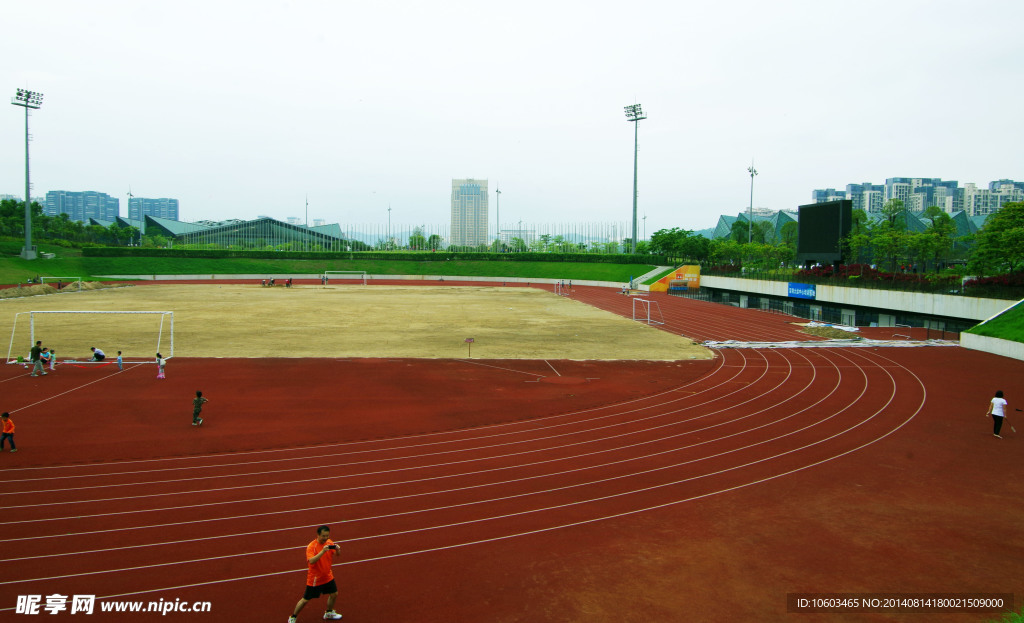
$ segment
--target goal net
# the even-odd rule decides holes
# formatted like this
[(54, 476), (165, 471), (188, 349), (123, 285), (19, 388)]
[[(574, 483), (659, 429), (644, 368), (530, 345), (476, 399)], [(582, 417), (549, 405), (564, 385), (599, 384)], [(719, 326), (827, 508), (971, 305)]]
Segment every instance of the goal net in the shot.
[(640, 321), (649, 324), (664, 324), (665, 322), (658, 302), (647, 298), (635, 298), (632, 300), (633, 306), (633, 320)]
[(367, 275), (366, 271), (325, 271), (322, 277), (323, 282), (325, 285), (329, 285), (331, 281), (337, 280), (342, 281), (358, 281), (363, 285), (367, 285)]
[(92, 356), (91, 348), (98, 348), (105, 353), (107, 362), (116, 360), (118, 350), (122, 352), (123, 360), (127, 362), (155, 363), (155, 356), (159, 351), (167, 360), (174, 355), (173, 311), (28, 311), (15, 314), (6, 363), (16, 363), (21, 358), (28, 361), (30, 350), (38, 339), (42, 346), (54, 350), (59, 361), (88, 361)]
[(63, 291), (81, 291), (82, 287), (82, 281), (80, 277), (41, 277), (40, 280), (42, 284), (50, 283), (52, 285)]

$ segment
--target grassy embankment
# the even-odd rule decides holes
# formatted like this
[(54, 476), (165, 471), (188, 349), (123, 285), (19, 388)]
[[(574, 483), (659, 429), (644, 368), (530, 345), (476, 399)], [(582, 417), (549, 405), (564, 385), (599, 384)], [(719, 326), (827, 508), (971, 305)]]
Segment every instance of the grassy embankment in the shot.
[(978, 335), (1020, 342), (1024, 342), (1024, 302), (1019, 302), (1013, 307), (994, 318), (984, 323), (971, 328), (968, 332)]
[(236, 258), (218, 259), (188, 258), (117, 258), (83, 257), (79, 250), (39, 244), (39, 252), (55, 253), (54, 259), (23, 260), (15, 255), (21, 247), (0, 249), (0, 284), (24, 283), (29, 277), (80, 277), (87, 280), (99, 280), (98, 275), (237, 274), (319, 274), (326, 270), (362, 270), (375, 275), (426, 274), (448, 276), (474, 276), (626, 282), (656, 268), (650, 265), (624, 264), (594, 264), (567, 262), (511, 262), (471, 261), (421, 262), (402, 260), (265, 260)]

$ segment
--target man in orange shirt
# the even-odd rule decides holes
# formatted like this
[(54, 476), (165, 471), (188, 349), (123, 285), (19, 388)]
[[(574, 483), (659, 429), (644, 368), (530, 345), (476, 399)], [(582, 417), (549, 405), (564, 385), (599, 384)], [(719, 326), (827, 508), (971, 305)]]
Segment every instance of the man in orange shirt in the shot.
[(296, 623), (297, 617), (308, 601), (315, 599), (324, 594), (328, 595), (327, 604), (327, 609), (323, 617), (326, 621), (341, 619), (342, 615), (338, 614), (333, 610), (338, 591), (331, 566), (333, 559), (339, 548), (330, 538), (330, 528), (324, 525), (317, 528), (317, 538), (306, 547), (306, 554), (308, 567), (306, 587), (304, 595), (296, 605), (288, 623)]
[(0, 418), (2, 421), (2, 433), (0, 433), (0, 452), (2, 452), (6, 440), (10, 438), (11, 446), (11, 452), (15, 452), (17, 451), (14, 440), (15, 424), (10, 418), (8, 412), (4, 412)]

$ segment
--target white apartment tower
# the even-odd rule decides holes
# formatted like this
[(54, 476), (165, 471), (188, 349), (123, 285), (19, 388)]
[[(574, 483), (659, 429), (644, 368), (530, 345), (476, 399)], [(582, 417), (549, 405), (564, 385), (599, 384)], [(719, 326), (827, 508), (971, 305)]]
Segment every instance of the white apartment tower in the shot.
[(489, 212), (488, 191), (488, 181), (473, 179), (452, 179), (451, 208), (451, 234), (450, 245), (475, 247), (488, 245), (488, 216)]

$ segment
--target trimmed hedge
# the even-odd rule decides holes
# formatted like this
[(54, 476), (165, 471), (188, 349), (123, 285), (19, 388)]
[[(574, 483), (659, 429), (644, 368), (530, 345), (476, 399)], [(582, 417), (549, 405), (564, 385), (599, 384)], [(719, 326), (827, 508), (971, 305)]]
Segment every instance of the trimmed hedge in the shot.
[(535, 252), (513, 253), (463, 252), (368, 251), (356, 252), (311, 252), (217, 249), (160, 249), (133, 247), (84, 247), (82, 251), (83, 257), (146, 257), (169, 258), (205, 258), (210, 259), (233, 258), (286, 260), (392, 260), (424, 262), (458, 260), (507, 262), (529, 261), (534, 262), (561, 262), (670, 265), (665, 256), (634, 254), (539, 253)]

